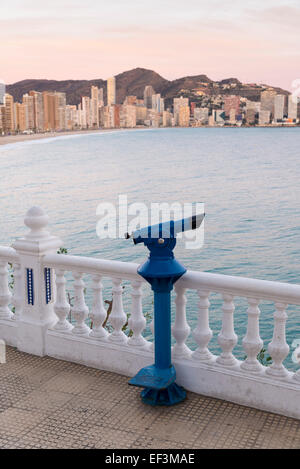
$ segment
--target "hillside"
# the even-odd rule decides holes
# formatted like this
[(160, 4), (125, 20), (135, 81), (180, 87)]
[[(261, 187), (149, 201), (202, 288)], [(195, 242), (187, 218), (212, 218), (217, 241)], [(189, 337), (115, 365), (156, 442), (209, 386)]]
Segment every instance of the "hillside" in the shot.
[[(126, 95), (135, 95), (142, 99), (144, 89), (146, 85), (152, 85), (156, 92), (159, 93), (170, 102), (173, 98), (182, 94), (191, 98), (197, 101), (201, 95), (210, 96), (234, 94), (256, 101), (260, 100), (260, 95), (261, 91), (267, 88), (273, 88), (267, 85), (248, 84), (244, 84), (235, 78), (229, 78), (218, 81), (214, 81), (204, 75), (189, 76), (170, 81), (165, 79), (156, 72), (142, 68), (136, 68), (129, 71), (124, 72), (116, 76), (117, 90), (117, 102), (122, 103)], [(90, 87), (93, 85), (104, 88), (104, 95), (106, 98), (106, 81), (102, 79), (88, 80), (66, 80), (62, 81), (39, 79), (27, 79), (7, 86), (7, 92), (13, 95), (16, 101), (22, 101), (22, 95), (32, 90), (41, 91), (57, 91), (66, 93), (68, 104), (78, 104), (83, 96), (90, 96)], [(286, 94), (290, 92), (278, 88), (274, 88), (279, 93)]]

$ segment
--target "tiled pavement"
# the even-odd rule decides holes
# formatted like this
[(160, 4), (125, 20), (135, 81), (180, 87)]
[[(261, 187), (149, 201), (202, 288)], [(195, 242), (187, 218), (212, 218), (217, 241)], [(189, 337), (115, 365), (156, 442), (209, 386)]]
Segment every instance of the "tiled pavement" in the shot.
[(0, 448), (139, 448), (144, 449), (211, 448), (300, 448), (300, 421), (210, 398), (190, 393), (187, 400), (176, 406), (167, 408), (146, 406), (142, 403), (139, 394), (139, 389), (128, 386), (126, 377), (47, 357), (43, 358), (21, 353), (10, 347), (7, 350), (7, 364), (0, 365)]

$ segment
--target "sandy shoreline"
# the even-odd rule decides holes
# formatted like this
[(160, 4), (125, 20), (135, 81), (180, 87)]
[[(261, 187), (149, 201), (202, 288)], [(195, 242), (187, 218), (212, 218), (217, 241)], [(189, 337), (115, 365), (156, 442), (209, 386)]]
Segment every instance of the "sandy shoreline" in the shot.
[[(0, 136), (0, 145), (12, 144), (14, 143), (41, 139), (57, 137), (64, 136), (77, 135), (81, 135), (97, 133), (101, 133), (114, 130), (114, 129), (99, 129), (94, 130), (83, 130), (59, 132), (50, 132), (38, 134), (25, 135), (27, 134), (14, 135)], [(116, 131), (121, 129), (115, 129)]]
[[(106, 129), (84, 130), (65, 131), (59, 132), (51, 132), (36, 134), (27, 135), (25, 134), (0, 136), (0, 146), (20, 142), (58, 137), (63, 136), (80, 135), (93, 134), (116, 131), (141, 130), (151, 129), (153, 128), (141, 127), (136, 127), (131, 129), (129, 128), (118, 128)], [(299, 128), (299, 125), (291, 126), (263, 126), (247, 127), (245, 126), (240, 128), (248, 128), (250, 129), (257, 128)], [(202, 126), (198, 128), (217, 128), (219, 127), (206, 126)], [(220, 128), (239, 128), (235, 126), (226, 126)], [(169, 129), (172, 127), (168, 127)]]

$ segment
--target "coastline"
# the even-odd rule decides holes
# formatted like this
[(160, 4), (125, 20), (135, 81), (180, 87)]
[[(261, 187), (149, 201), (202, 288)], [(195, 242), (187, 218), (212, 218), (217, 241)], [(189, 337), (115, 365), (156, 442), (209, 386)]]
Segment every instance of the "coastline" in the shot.
[(93, 130), (78, 130), (70, 131), (54, 132), (50, 132), (35, 134), (25, 135), (27, 134), (0, 136), (0, 146), (10, 144), (21, 142), (51, 138), (63, 136), (80, 135), (90, 134), (97, 133), (102, 133), (113, 130), (111, 129), (97, 129)]
[[(134, 128), (115, 128), (105, 129), (83, 130), (64, 131), (58, 132), (49, 132), (33, 134), (27, 135), (28, 134), (10, 135), (0, 136), (0, 146), (21, 142), (51, 138), (76, 135), (98, 134), (101, 133), (116, 131), (141, 130), (150, 130), (154, 128), (150, 127), (148, 128), (142, 126), (140, 127), (138, 126)], [(235, 126), (212, 126), (205, 125), (197, 127), (183, 127), (186, 128), (244, 128), (250, 129), (257, 128), (299, 128), (299, 125), (287, 126), (289, 125), (284, 126), (272, 125), (243, 126), (239, 127)], [(167, 127), (168, 129), (173, 128), (171, 127)]]

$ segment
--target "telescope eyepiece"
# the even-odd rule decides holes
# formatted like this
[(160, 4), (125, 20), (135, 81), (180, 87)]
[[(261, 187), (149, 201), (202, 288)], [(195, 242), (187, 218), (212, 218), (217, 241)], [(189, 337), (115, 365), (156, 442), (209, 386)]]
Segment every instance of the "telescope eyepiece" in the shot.
[(141, 228), (135, 231), (131, 234), (127, 233), (125, 235), (125, 239), (132, 238), (135, 245), (147, 239), (165, 239), (169, 238), (173, 239), (176, 238), (177, 234), (183, 232), (191, 230), (195, 230), (199, 228), (205, 216), (205, 213), (201, 213), (184, 219), (178, 220), (172, 220), (164, 222), (154, 225), (146, 227)]

